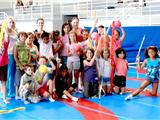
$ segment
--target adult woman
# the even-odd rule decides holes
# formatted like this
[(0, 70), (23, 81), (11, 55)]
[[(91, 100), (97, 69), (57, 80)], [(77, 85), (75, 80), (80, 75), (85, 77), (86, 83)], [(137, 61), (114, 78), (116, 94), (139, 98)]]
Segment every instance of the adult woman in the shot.
[(17, 39), (17, 34), (15, 25), (15, 21), (14, 21), (13, 17), (9, 16), (7, 19), (7, 25), (5, 34), (8, 36), (9, 43), (8, 46), (8, 73), (7, 88), (7, 96), (10, 97), (14, 97), (15, 95), (15, 86), (14, 88), (15, 77), (16, 65), (13, 54), (14, 45), (15, 45), (18, 38)]

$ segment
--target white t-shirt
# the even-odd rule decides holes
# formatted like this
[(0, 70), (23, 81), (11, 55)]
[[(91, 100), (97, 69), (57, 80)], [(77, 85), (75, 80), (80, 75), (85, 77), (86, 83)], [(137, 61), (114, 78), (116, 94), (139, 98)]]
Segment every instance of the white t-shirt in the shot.
[(52, 43), (54, 43), (50, 40), (47, 44), (44, 43), (42, 39), (39, 39), (38, 41), (40, 45), (40, 56), (44, 56), (48, 58), (50, 57), (53, 58), (54, 56), (53, 57)]
[(99, 60), (99, 71), (101, 76), (110, 78), (111, 67), (109, 59), (108, 61), (107, 61), (100, 57), (98, 60)]

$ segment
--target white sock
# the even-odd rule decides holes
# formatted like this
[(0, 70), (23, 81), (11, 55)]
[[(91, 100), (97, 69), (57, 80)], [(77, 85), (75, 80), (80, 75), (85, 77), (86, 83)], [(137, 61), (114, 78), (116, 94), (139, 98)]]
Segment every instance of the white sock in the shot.
[(129, 95), (126, 97), (125, 98), (126, 101), (132, 99), (133, 97), (131, 93), (130, 95)]
[(50, 102), (54, 102), (55, 101), (50, 95), (49, 100)]
[(73, 101), (77, 102), (78, 100), (78, 98), (76, 97), (72, 97), (72, 101)]
[(63, 93), (62, 98), (67, 99), (69, 98), (64, 94)]

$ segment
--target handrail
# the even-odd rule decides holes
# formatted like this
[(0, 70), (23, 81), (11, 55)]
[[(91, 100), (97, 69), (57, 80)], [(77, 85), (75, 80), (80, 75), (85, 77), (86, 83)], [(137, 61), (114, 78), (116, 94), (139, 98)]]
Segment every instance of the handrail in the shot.
[[(65, 0), (63, 0), (62, 5), (62, 10), (61, 15), (67, 15), (76, 14), (80, 17), (79, 18), (87, 19), (89, 18), (93, 15), (93, 11), (96, 11), (97, 13), (97, 17), (99, 17), (103, 19), (108, 19), (112, 20), (113, 18), (117, 18), (125, 20), (130, 18), (137, 19), (141, 19), (144, 15), (144, 17), (148, 17), (150, 20), (148, 24), (150, 25), (152, 22), (152, 17), (150, 16), (159, 15), (160, 13), (160, 1), (158, 0), (148, 0), (145, 2), (146, 6), (139, 6), (139, 3), (137, 2), (133, 2), (133, 0), (129, 0), (129, 2), (125, 2), (121, 4), (116, 4), (117, 0), (100, 0), (102, 1), (96, 0), (85, 0), (81, 1), (77, 0), (74, 0), (74, 2), (68, 2), (70, 1), (65, 2)], [(29, 7), (24, 8), (24, 10), (20, 9), (15, 9), (15, 18), (18, 20), (33, 20), (37, 18), (38, 17), (44, 17), (44, 18), (49, 20), (53, 20), (53, 17), (50, 16), (57, 11), (54, 11), (53, 9), (56, 4), (53, 1), (51, 5), (51, 3), (45, 3), (38, 5), (33, 5)], [(109, 9), (109, 6), (114, 7)]]

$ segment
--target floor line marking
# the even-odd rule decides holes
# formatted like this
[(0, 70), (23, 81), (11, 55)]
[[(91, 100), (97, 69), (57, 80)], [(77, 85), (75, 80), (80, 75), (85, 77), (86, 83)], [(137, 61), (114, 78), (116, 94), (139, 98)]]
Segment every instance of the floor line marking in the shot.
[[(114, 115), (107, 112), (105, 112), (91, 108), (84, 106), (80, 105), (73, 103), (75, 104), (65, 102), (65, 103), (78, 107), (92, 111), (100, 113), (114, 117), (116, 117), (121, 118), (126, 120), (130, 120), (131, 119), (123, 116), (115, 115)], [(90, 102), (91, 102), (91, 101), (90, 100)]]

